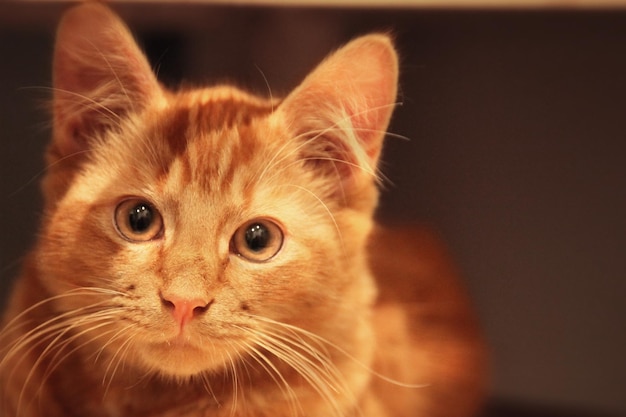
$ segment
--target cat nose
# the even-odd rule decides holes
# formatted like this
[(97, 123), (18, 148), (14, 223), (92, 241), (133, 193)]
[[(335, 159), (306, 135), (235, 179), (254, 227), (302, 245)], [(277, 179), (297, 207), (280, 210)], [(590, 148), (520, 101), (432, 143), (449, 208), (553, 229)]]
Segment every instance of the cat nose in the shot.
[(206, 312), (209, 308), (212, 302), (212, 301), (207, 302), (206, 300), (199, 298), (195, 299), (189, 298), (179, 297), (175, 295), (170, 295), (160, 294), (162, 305), (168, 310), (169, 310), (175, 321), (182, 327), (194, 318)]

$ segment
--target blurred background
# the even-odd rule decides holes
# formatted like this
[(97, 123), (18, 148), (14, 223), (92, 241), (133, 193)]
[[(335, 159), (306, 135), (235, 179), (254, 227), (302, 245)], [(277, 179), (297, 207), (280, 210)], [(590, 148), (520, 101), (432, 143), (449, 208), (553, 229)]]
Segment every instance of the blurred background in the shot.
[[(482, 321), (492, 353), (492, 399), (487, 415), (624, 416), (626, 407), (626, 6), (565, 8), (562, 1), (551, 7), (497, 6), (485, 8), (408, 4), (398, 7), (260, 6), (199, 3), (114, 3), (114, 9), (130, 24), (166, 86), (230, 82), (266, 95), (269, 85), (274, 96), (288, 91), (331, 50), (355, 36), (372, 31), (392, 31), (401, 54), (401, 105), (396, 111), (390, 130), (410, 140), (390, 138), (384, 152), (383, 172), (388, 176), (378, 217), (384, 223), (425, 223), (439, 230), (463, 272)], [(49, 133), (48, 103), (54, 28), (67, 2), (1, 2), (0, 7), (0, 289), (3, 299), (25, 251), (33, 241), (40, 214), (38, 179), (43, 169), (42, 156)]]

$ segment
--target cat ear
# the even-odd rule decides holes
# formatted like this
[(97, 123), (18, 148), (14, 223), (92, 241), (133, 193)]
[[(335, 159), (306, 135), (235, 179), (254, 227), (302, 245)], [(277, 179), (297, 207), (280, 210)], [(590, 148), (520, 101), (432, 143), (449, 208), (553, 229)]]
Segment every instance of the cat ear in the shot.
[(81, 5), (66, 12), (58, 28), (54, 55), (53, 72), (54, 95), (53, 100), (54, 124), (54, 145), (58, 154), (67, 155), (87, 149), (90, 139), (109, 129), (115, 128), (123, 117), (129, 113), (140, 110), (161, 89), (145, 57), (139, 49), (126, 26), (104, 5), (95, 2)]
[(337, 51), (320, 64), (283, 102), (280, 107), (286, 116), (289, 124), (296, 130), (295, 134), (306, 141), (303, 158), (313, 162), (316, 166), (336, 178), (339, 174), (341, 188), (357, 180), (366, 179), (371, 182), (377, 164), (386, 130), (396, 101), (398, 74), (398, 59), (390, 38), (385, 35), (374, 34), (358, 38)]

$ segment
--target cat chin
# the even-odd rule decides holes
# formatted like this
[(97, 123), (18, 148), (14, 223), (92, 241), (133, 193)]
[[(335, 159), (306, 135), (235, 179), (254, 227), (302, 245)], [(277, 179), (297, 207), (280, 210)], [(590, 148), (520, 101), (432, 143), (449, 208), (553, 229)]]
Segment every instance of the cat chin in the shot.
[(141, 360), (144, 366), (153, 371), (165, 377), (169, 377), (177, 379), (188, 379), (203, 373), (210, 372), (215, 372), (225, 367), (228, 353), (222, 351), (213, 344), (210, 349), (202, 349), (187, 343), (183, 343), (174, 341), (176, 342), (158, 343), (150, 344), (143, 349)]

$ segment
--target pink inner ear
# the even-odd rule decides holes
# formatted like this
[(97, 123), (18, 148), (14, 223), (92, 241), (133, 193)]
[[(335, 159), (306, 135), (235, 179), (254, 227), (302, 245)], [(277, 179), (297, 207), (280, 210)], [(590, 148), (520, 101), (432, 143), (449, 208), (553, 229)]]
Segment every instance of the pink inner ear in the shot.
[[(366, 163), (369, 167), (375, 167), (382, 147), (382, 143), (396, 99), (398, 70), (397, 56), (388, 37), (383, 35), (370, 35), (359, 38), (340, 49), (319, 65), (283, 103), (283, 109), (297, 127), (300, 134), (345, 125), (343, 118), (348, 117), (358, 140), (358, 144), (344, 142), (328, 145), (329, 149), (346, 149), (338, 155), (349, 163), (363, 164), (359, 155), (366, 154), (369, 159)], [(342, 140), (340, 135), (330, 134), (326, 140)]]

